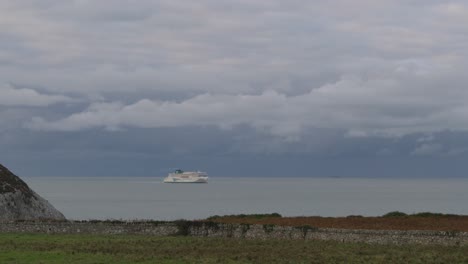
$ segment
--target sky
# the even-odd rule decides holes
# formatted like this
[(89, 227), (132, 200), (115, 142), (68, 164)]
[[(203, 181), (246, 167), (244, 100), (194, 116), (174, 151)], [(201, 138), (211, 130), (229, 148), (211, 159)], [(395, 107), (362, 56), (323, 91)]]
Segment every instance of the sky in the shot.
[(320, 1), (298, 0), (138, 0), (26, 0), (18, 1), (0, 0), (0, 162), (22, 176), (162, 176), (175, 169), (203, 170), (214, 176), (395, 177), (468, 177), (468, 1), (403, 0), (338, 0)]

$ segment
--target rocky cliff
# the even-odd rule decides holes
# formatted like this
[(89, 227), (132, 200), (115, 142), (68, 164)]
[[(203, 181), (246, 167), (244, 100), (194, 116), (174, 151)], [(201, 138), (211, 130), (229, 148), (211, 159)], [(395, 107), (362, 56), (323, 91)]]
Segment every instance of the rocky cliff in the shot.
[(15, 175), (0, 163), (0, 221), (29, 220), (65, 220), (65, 217), (46, 200), (41, 197), (28, 187), (28, 185), (17, 176)]

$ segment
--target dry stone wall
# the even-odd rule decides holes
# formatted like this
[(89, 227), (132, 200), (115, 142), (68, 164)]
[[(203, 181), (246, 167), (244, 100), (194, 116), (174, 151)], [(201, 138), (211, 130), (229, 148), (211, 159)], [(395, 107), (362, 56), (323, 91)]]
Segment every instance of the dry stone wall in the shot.
[(36, 233), (59, 234), (86, 234), (107, 235), (126, 234), (145, 235), (166, 236), (176, 234), (178, 230), (177, 226), (173, 224), (159, 224), (136, 222), (121, 222), (117, 223), (107, 222), (75, 222), (71, 221), (43, 222), (34, 222), (23, 221), (19, 222), (6, 222), (0, 223), (0, 233)]
[(375, 244), (433, 244), (454, 246), (459, 245), (468, 245), (468, 232), (446, 231), (405, 231), (383, 230), (354, 230), (344, 229), (314, 228), (309, 226), (291, 227), (267, 225), (223, 224), (208, 222), (179, 221), (171, 222), (112, 222), (108, 221), (100, 222), (82, 222), (65, 221), (61, 222), (8, 222), (0, 223), (0, 233), (36, 233), (59, 234), (82, 234), (112, 235), (123, 234), (165, 236), (223, 237), (229, 238), (250, 239), (291, 239), (314, 240), (330, 240), (344, 242), (361, 242)]

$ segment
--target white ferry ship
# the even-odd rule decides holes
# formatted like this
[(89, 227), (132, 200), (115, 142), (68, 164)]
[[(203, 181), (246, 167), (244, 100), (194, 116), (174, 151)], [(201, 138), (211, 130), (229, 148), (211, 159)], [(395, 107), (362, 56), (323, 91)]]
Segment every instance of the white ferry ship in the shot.
[(202, 172), (198, 171), (194, 172), (185, 172), (179, 169), (172, 173), (169, 173), (167, 177), (162, 181), (165, 183), (207, 183), (208, 181), (208, 176), (206, 172)]

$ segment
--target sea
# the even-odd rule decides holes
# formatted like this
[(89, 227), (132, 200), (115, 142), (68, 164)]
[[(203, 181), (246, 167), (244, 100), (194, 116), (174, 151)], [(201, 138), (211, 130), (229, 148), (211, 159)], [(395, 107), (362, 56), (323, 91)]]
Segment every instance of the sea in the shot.
[(215, 215), (278, 213), (284, 216), (319, 216), (330, 217), (355, 215), (370, 216), (378, 216), (393, 211), (399, 211), (407, 213), (434, 212), (468, 215), (468, 179), (385, 179), (363, 178), (303, 178), (285, 176), (276, 178), (254, 177), (211, 177), (208, 184), (163, 184), (162, 178), (152, 177), (35, 177), (23, 178), (31, 188), (46, 199), (69, 219), (78, 220), (104, 219), (127, 220), (150, 220), (202, 219)]

